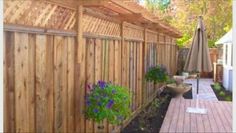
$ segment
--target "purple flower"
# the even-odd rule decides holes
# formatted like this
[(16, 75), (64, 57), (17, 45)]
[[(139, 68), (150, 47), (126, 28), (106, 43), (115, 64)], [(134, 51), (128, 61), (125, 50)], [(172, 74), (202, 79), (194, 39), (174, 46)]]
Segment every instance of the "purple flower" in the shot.
[(112, 90), (112, 94), (115, 94), (116, 92), (116, 90)]
[(106, 86), (106, 82), (102, 81), (98, 81), (98, 84), (101, 89), (104, 89)]
[(111, 109), (114, 103), (114, 101), (113, 100), (109, 100), (108, 104), (105, 106), (110, 109), (110, 107)]
[(99, 112), (98, 109), (94, 109), (94, 111), (93, 109), (94, 113), (98, 113)]
[(91, 102), (87, 100), (86, 103), (87, 106), (90, 106), (91, 104)]

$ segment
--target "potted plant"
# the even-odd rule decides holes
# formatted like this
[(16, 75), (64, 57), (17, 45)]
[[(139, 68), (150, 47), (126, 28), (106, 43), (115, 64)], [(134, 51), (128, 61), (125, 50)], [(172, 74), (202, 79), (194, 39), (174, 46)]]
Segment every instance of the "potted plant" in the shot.
[(103, 120), (105, 119), (110, 123), (114, 125), (118, 125), (122, 123), (125, 119), (129, 117), (131, 113), (131, 110), (129, 106), (131, 100), (130, 95), (127, 89), (123, 87), (116, 85), (115, 85), (110, 82), (108, 83), (104, 81), (98, 81), (97, 84), (92, 85), (88, 85), (88, 93), (86, 97), (86, 109), (85, 114), (87, 119), (91, 119), (98, 123), (99, 127), (98, 126), (98, 130), (100, 130), (104, 127), (102, 124)]
[(164, 86), (163, 85), (168, 79), (168, 74), (165, 66), (163, 65), (157, 65), (157, 66), (149, 68), (148, 72), (145, 75), (145, 77), (146, 81), (153, 82), (154, 82), (155, 87), (157, 84), (161, 85), (157, 87), (159, 88), (160, 86)]

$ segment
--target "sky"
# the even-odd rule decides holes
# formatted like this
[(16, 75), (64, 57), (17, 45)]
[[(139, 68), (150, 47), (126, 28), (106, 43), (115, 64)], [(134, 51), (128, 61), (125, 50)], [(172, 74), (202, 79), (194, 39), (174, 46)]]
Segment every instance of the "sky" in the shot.
[(146, 4), (145, 3), (145, 1), (143, 0), (139, 0), (139, 4), (142, 5)]

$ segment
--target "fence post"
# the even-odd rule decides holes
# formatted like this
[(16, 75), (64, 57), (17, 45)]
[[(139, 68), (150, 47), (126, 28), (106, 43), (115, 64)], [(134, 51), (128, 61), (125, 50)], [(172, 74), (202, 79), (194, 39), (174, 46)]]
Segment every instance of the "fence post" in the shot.
[(76, 83), (75, 96), (75, 103), (77, 103), (77, 105), (75, 105), (76, 119), (75, 123), (76, 123), (75, 127), (75, 131), (78, 132), (85, 132), (85, 118), (83, 113), (84, 107), (85, 85), (85, 55), (86, 53), (85, 42), (83, 39), (83, 29), (82, 25), (83, 11), (83, 7), (84, 6), (80, 5), (77, 7), (76, 18), (76, 22), (77, 37), (76, 35), (77, 43), (76, 55), (74, 56), (77, 58), (76, 63), (75, 61), (76, 66), (75, 70), (78, 72), (75, 79)]
[[(146, 55), (147, 57), (146, 53), (147, 41), (147, 30), (145, 27), (144, 32), (144, 36), (142, 37), (144, 37), (143, 41), (144, 39), (143, 46), (143, 62), (142, 60), (143, 64), (142, 66), (143, 70), (143, 77), (144, 77), (145, 77), (145, 75), (146, 69), (145, 71), (146, 67)], [(145, 80), (145, 79), (146, 78), (143, 78), (142, 93), (143, 93), (142, 103), (145, 104), (147, 100), (147, 84)]]

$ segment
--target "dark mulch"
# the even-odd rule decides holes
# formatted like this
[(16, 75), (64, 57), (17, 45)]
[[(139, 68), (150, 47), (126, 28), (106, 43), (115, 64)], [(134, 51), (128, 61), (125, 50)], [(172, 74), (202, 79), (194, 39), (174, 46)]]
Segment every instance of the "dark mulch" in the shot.
[[(120, 132), (122, 133), (158, 133), (161, 127), (170, 102), (172, 97), (175, 97), (175, 94), (174, 94), (169, 91), (165, 89), (160, 95), (161, 96), (156, 97), (156, 99), (151, 103), (140, 113)], [(183, 97), (186, 99), (192, 99), (192, 90), (190, 90), (184, 94)], [(159, 103), (158, 106), (157, 105), (156, 107), (157, 103)]]
[[(227, 90), (221, 85), (221, 89), (222, 90), (218, 91), (214, 89), (214, 85), (211, 85), (212, 88), (214, 92), (217, 97), (218, 100), (221, 101), (232, 101), (232, 92), (231, 92)], [(225, 96), (219, 95), (221, 91), (225, 93)]]
[(162, 96), (157, 97), (153, 102), (149, 104), (147, 108), (135, 117), (121, 132), (122, 133), (155, 133), (159, 132), (160, 129), (166, 113), (171, 99), (171, 96), (166, 92), (164, 92), (160, 95)]

